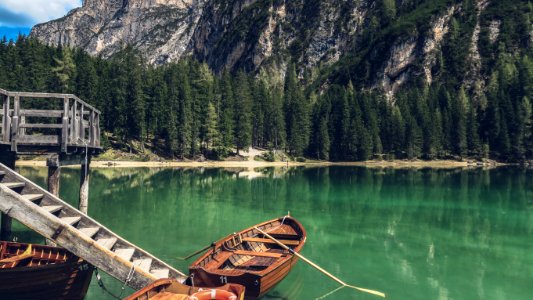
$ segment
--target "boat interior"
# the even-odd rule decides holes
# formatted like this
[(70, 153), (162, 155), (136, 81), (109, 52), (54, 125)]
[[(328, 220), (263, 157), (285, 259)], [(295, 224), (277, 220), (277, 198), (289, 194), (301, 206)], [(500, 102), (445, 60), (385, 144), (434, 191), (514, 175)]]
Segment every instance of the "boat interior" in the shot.
[(25, 267), (31, 267), (61, 263), (63, 263), (75, 257), (64, 249), (55, 247), (7, 242), (0, 242), (0, 269), (4, 268)]
[[(291, 257), (289, 251), (284, 249), (273, 241), (253, 228), (230, 236), (223, 240), (216, 250), (200, 262), (199, 266), (211, 270), (218, 270), (224, 273), (234, 271), (260, 272), (265, 270), (277, 262)], [(287, 218), (260, 225), (257, 227), (266, 232), (270, 235), (295, 251), (303, 244), (304, 234), (298, 224)]]

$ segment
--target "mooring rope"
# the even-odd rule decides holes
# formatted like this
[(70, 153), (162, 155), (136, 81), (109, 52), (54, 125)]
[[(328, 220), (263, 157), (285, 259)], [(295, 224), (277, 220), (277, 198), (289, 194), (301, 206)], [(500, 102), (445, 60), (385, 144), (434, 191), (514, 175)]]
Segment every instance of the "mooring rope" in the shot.
[(117, 299), (121, 300), (123, 298), (119, 297), (122, 295), (122, 292), (120, 296), (117, 296), (108, 289), (104, 284), (98, 271), (98, 268), (94, 267), (95, 273), (95, 277), (97, 278), (97, 282), (100, 288), (109, 295), (114, 298)]
[(95, 267), (95, 275), (97, 279), (97, 282), (100, 287), (104, 291), (114, 298), (117, 299), (122, 299), (122, 297), (125, 291), (126, 286), (130, 283), (134, 276), (135, 272), (135, 266), (136, 265), (132, 264), (125, 281), (121, 288), (121, 292), (118, 296), (111, 292), (104, 284), (98, 271), (98, 268)]

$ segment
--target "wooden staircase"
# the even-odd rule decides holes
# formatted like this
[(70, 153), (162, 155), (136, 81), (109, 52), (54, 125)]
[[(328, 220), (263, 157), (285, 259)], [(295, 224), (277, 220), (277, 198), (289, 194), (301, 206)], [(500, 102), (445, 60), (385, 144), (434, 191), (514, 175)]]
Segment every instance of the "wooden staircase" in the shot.
[(175, 278), (182, 282), (186, 279), (185, 275), (142, 249), (128, 242), (91, 218), (4, 165), (0, 163), (0, 211), (22, 223), (43, 236), (52, 241), (133, 288), (139, 289), (160, 278)]

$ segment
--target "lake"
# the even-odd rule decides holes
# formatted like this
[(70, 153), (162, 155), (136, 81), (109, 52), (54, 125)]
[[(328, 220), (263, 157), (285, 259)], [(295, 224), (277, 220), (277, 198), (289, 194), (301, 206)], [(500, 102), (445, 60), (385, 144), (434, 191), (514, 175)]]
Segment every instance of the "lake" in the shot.
[[(186, 271), (189, 263), (177, 259), (205, 246), (226, 235), (266, 220), (285, 215), (288, 211), (306, 227), (309, 236), (302, 254), (348, 283), (385, 292), (389, 299), (531, 299), (533, 292), (533, 170), (502, 168), (490, 170), (404, 170), (345, 167), (326, 167), (322, 168), (269, 168), (255, 171), (238, 169), (92, 169), (91, 177), (89, 215), (115, 232), (181, 270)], [(264, 299), (315, 299), (335, 289), (337, 284), (301, 261), (289, 276)], [(62, 169), (61, 197), (73, 205), (77, 204), (79, 169)], [(45, 187), (46, 168), (17, 168), (21, 173)], [(325, 299), (380, 299), (343, 288)], [(38, 236), (19, 224), (14, 224), (14, 235), (21, 241), (43, 242)], [(93, 278), (87, 299), (114, 299), (102, 291)], [(116, 294), (121, 294), (122, 283), (104, 275), (104, 284)], [(133, 292), (127, 287), (121, 296)]]

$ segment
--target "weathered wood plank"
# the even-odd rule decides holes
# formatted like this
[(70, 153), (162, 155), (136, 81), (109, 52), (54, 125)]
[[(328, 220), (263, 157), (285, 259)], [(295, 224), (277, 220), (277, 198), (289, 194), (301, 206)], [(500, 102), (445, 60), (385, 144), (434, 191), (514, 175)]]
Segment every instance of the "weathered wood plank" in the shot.
[(59, 145), (59, 136), (55, 135), (25, 135), (27, 136), (22, 136), (18, 138), (17, 142), (21, 144), (44, 144)]
[(170, 270), (169, 270), (165, 268), (163, 269), (155, 269), (150, 272), (152, 274), (156, 277), (159, 278), (168, 278), (169, 276)]
[(81, 232), (87, 236), (92, 238), (100, 229), (99, 227), (87, 227), (89, 228), (85, 228), (77, 229)]
[(127, 248), (125, 249), (118, 249), (114, 251), (115, 254), (123, 259), (127, 261), (130, 261), (133, 256), (135, 252), (135, 249), (133, 248)]
[(117, 241), (117, 238), (113, 237), (109, 238), (101, 238), (96, 241), (99, 244), (103, 247), (109, 250), (114, 246)]
[(11, 139), (11, 151), (16, 152), (17, 152), (17, 141), (19, 133), (18, 134), (19, 119), (20, 99), (18, 96), (15, 96), (14, 101), (14, 115), (11, 120), (12, 124), (11, 123), (13, 137)]
[(140, 259), (137, 259), (133, 260), (133, 264), (138, 268), (147, 272), (149, 272), (152, 262), (153, 261), (152, 258), (144, 258)]
[(75, 217), (64, 217), (60, 218), (60, 220), (71, 226), (77, 223), (81, 220), (81, 217), (77, 216)]
[[(246, 242), (255, 242), (271, 244), (276, 244), (276, 243), (269, 239), (259, 238), (243, 238), (242, 240)], [(301, 243), (297, 240), (278, 240), (282, 243), (289, 246), (296, 246), (300, 244)]]
[(1, 183), (5, 186), (11, 189), (14, 189), (24, 187), (26, 185), (25, 182), (9, 182), (5, 183)]
[(33, 201), (31, 202), (37, 201), (43, 198), (44, 196), (44, 194), (26, 194), (21, 196), (27, 201)]
[(63, 126), (61, 136), (61, 151), (66, 154), (68, 147), (68, 143), (69, 133), (68, 135), (69, 127), (68, 129), (69, 123), (69, 116), (68, 118), (69, 110), (69, 98), (65, 96), (64, 101), (64, 105), (62, 122)]
[(61, 110), (50, 110), (24, 109), (20, 111), (21, 116), (33, 117), (54, 118), (59, 118), (63, 116), (63, 111)]
[(29, 128), (46, 129), (61, 129), (63, 128), (63, 124), (32, 124), (27, 123), (19, 125), (19, 128)]
[(261, 252), (250, 251), (242, 250), (237, 250), (232, 253), (239, 255), (255, 256), (262, 257), (279, 258), (283, 256), (283, 254), (279, 253)]
[(60, 205), (51, 205), (47, 206), (43, 206), (41, 207), (50, 213), (54, 213), (59, 211), (64, 207)]

